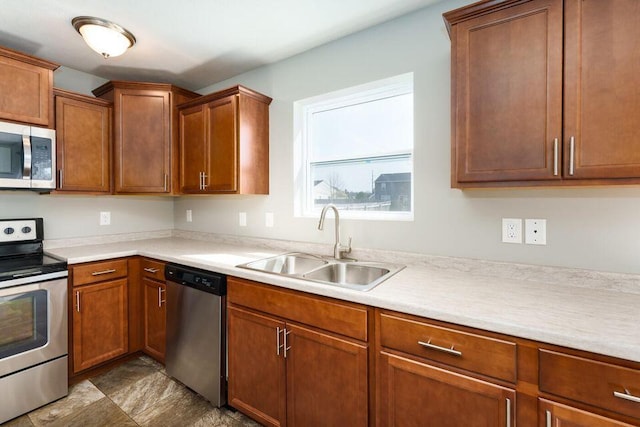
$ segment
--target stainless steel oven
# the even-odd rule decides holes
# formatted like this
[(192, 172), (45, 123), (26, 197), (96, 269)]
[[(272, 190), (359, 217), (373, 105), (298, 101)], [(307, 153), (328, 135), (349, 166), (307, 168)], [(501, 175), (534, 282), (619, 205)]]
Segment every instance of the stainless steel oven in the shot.
[(0, 122), (0, 188), (44, 190), (55, 189), (56, 151), (56, 145), (55, 130), (5, 122)]
[(42, 251), (42, 219), (24, 219), (20, 220), (0, 220), (0, 403), (0, 424), (66, 395), (68, 390), (67, 374), (68, 370), (67, 287), (67, 267), (65, 261), (49, 256)]

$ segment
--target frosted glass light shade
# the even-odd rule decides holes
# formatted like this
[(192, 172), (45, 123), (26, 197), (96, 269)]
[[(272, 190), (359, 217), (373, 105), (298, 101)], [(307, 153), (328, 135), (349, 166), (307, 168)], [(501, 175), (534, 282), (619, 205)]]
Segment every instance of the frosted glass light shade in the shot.
[(136, 41), (135, 37), (128, 31), (122, 27), (114, 23), (99, 18), (83, 16), (84, 17), (77, 17), (72, 20), (72, 24), (76, 30), (80, 33), (89, 47), (106, 58), (113, 57), (121, 55), (134, 45)]

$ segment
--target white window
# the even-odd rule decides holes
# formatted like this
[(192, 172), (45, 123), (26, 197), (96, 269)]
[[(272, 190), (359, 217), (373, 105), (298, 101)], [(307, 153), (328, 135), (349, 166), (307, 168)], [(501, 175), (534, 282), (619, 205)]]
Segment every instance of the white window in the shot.
[(333, 202), (340, 210), (342, 216), (367, 219), (413, 220), (413, 73), (394, 77), (296, 102), (294, 131), (295, 135), (295, 216), (317, 216), (324, 205)]

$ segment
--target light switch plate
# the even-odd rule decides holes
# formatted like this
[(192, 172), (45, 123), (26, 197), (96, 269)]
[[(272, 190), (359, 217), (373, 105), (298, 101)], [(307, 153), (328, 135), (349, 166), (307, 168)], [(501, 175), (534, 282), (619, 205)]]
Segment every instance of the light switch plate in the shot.
[(247, 225), (247, 213), (245, 212), (239, 212), (239, 226), (244, 227), (248, 226)]
[(187, 210), (186, 211), (186, 222), (192, 222), (193, 220), (192, 211), (193, 210), (189, 209)]
[(273, 227), (274, 225), (274, 216), (273, 212), (266, 212), (265, 215), (265, 226), (268, 227)]
[(522, 219), (510, 218), (502, 218), (502, 243), (511, 243), (522, 244)]
[(535, 245), (546, 245), (546, 219), (525, 219), (525, 243)]

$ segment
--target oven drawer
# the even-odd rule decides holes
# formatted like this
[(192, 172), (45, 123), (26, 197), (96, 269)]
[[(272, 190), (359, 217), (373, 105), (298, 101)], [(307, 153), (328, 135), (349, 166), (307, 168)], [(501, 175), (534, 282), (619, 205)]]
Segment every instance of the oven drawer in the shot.
[(141, 264), (142, 276), (158, 281), (165, 282), (165, 273), (164, 275), (165, 268), (165, 264), (164, 262), (143, 258)]
[(640, 371), (602, 362), (547, 350), (539, 349), (539, 387), (541, 391), (588, 404), (640, 419)]
[(383, 347), (398, 350), (416, 356), (447, 364), (456, 367), (513, 383), (516, 383), (516, 343), (434, 325), (429, 323), (396, 316), (386, 313), (380, 313), (380, 340)]
[(72, 267), (72, 276), (73, 286), (77, 286), (100, 282), (117, 278), (126, 277), (128, 273), (126, 259), (121, 259), (119, 260), (112, 260), (101, 262), (90, 263)]

